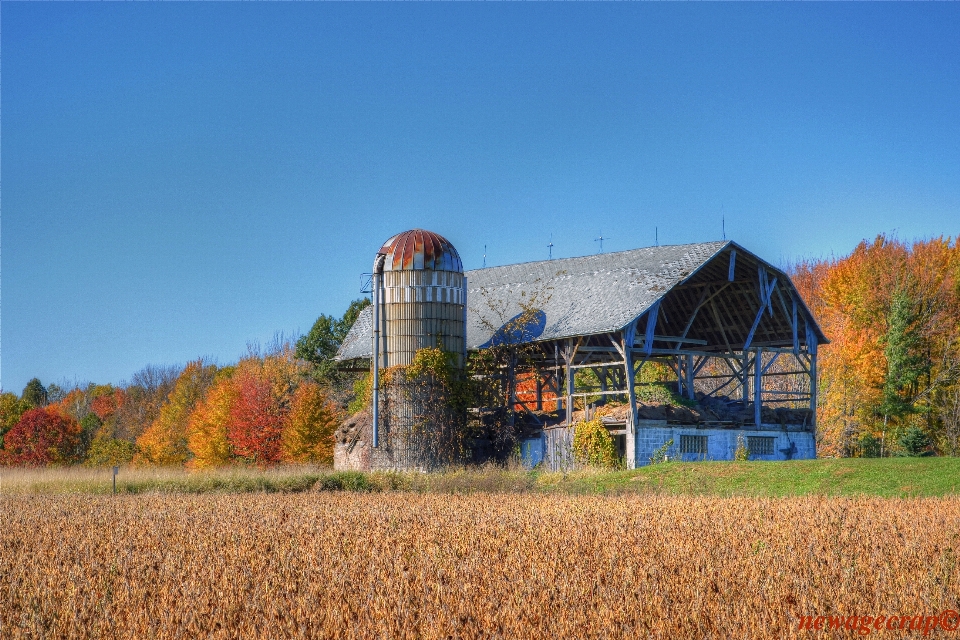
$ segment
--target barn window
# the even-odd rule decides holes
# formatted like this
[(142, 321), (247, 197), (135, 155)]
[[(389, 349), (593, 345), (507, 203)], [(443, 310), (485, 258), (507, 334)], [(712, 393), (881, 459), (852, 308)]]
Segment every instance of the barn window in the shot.
[(680, 435), (680, 454), (691, 454), (706, 455), (707, 451), (707, 436), (693, 435)]
[(774, 451), (774, 438), (770, 437), (748, 436), (747, 441), (748, 447), (750, 455), (772, 455)]

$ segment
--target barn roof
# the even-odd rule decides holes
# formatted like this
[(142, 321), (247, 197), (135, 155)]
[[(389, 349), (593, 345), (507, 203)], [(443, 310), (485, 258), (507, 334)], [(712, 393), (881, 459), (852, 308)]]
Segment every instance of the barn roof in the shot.
[[(619, 331), (650, 310), (660, 300), (657, 335), (679, 335), (686, 328), (689, 336), (719, 346), (721, 333), (726, 347), (743, 346), (751, 323), (762, 307), (769, 307), (770, 320), (759, 322), (764, 345), (787, 346), (793, 342), (790, 320), (792, 301), (797, 301), (803, 336), (808, 328), (813, 342), (828, 342), (786, 274), (731, 241), (652, 247), (572, 258), (531, 262), (467, 271), (468, 290), (467, 343), (469, 350), (487, 347), (500, 329), (526, 310), (536, 309), (539, 322), (531, 329), (528, 340), (541, 341)], [(338, 352), (337, 359), (369, 358), (372, 353), (372, 310), (369, 306), (359, 317)], [(712, 289), (743, 298), (726, 305), (720, 313), (697, 313)], [(764, 301), (758, 268), (767, 274), (770, 290)], [(710, 327), (719, 318), (724, 328)], [(694, 319), (688, 329), (684, 326), (691, 315)]]

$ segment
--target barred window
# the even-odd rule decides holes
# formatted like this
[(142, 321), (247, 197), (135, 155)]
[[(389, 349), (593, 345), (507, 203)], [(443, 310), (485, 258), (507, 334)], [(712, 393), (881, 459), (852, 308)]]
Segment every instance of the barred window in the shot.
[(772, 437), (748, 436), (747, 441), (749, 453), (752, 455), (772, 455), (774, 452), (774, 438)]
[(680, 435), (680, 454), (690, 454), (707, 455), (707, 436), (693, 435)]

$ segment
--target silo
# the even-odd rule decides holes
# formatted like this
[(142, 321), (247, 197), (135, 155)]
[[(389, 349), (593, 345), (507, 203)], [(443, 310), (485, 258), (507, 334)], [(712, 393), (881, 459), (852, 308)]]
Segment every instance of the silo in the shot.
[(377, 254), (374, 264), (374, 301), (373, 362), (374, 386), (373, 447), (380, 448), (382, 435), (387, 450), (374, 455), (375, 466), (401, 468), (431, 466), (427, 463), (429, 440), (418, 433), (419, 444), (414, 446), (411, 434), (416, 431), (418, 420), (418, 398), (412, 391), (399, 388), (381, 389), (379, 374), (381, 369), (398, 365), (409, 365), (418, 350), (425, 347), (437, 347), (454, 354), (457, 366), (463, 367), (466, 356), (466, 280), (459, 255), (451, 243), (441, 236), (429, 231), (415, 229), (398, 234), (387, 240)]

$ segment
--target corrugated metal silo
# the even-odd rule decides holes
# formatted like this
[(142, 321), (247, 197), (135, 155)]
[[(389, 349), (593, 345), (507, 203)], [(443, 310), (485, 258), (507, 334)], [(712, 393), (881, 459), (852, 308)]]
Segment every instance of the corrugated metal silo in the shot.
[(461, 366), (465, 347), (465, 290), (462, 263), (456, 250), (450, 242), (438, 234), (423, 230), (415, 229), (397, 235), (389, 239), (378, 252), (378, 257), (384, 255), (381, 290), (381, 330), (386, 343), (381, 345), (382, 367), (409, 364), (418, 349), (437, 346), (457, 355)]

